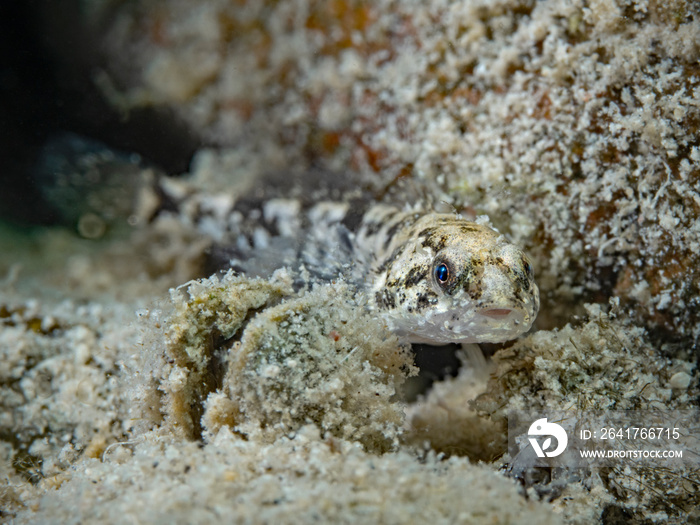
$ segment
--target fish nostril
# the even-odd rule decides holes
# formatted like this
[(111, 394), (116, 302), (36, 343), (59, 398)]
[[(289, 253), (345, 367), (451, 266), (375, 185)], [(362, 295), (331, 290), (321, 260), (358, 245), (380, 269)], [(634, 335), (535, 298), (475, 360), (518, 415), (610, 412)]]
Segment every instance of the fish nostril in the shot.
[(497, 319), (502, 319), (508, 316), (513, 311), (510, 309), (490, 309), (488, 310), (484, 310), (480, 312), (482, 316), (483, 315)]

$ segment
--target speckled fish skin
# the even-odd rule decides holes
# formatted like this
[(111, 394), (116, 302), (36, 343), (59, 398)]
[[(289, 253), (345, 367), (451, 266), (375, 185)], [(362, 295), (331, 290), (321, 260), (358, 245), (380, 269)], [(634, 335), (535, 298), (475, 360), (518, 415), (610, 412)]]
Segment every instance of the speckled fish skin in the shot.
[[(539, 309), (539, 296), (530, 261), (521, 250), (496, 231), (453, 214), (403, 212), (388, 206), (378, 205), (367, 212), (355, 238), (356, 251), (371, 255), (370, 265), (374, 277), (370, 290), (373, 305), (397, 334), (414, 343), (496, 343), (511, 340), (530, 329)], [(441, 283), (435, 271), (441, 264), (447, 268), (446, 277)]]

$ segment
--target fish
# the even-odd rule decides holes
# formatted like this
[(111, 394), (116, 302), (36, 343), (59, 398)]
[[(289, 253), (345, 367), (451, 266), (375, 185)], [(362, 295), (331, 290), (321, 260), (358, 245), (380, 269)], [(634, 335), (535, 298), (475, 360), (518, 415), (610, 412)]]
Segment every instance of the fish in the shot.
[(456, 214), (406, 211), (382, 204), (369, 208), (354, 239), (354, 250), (369, 266), (372, 277), (368, 289), (372, 307), (396, 334), (412, 343), (434, 344), (457, 343), (500, 343), (516, 338), (530, 329), (539, 311), (539, 293), (531, 261), (523, 251), (504, 236), (487, 226), (470, 221)]
[[(405, 342), (429, 345), (487, 343), (500, 343), (514, 339), (531, 329), (538, 313), (540, 301), (532, 263), (523, 250), (492, 228), (469, 220), (457, 214), (407, 210), (385, 203), (364, 203), (364, 207), (344, 202), (322, 201), (305, 205), (294, 199), (272, 199), (259, 203), (260, 210), (246, 209), (247, 215), (234, 221), (240, 228), (236, 244), (239, 256), (230, 258), (230, 265), (249, 275), (261, 275), (261, 268), (268, 267), (262, 275), (269, 275), (271, 269), (299, 262), (304, 274), (320, 282), (341, 277), (356, 285), (359, 292), (367, 296), (367, 307)], [(245, 256), (240, 254), (241, 245), (247, 248)], [(240, 231), (253, 231), (246, 237)]]

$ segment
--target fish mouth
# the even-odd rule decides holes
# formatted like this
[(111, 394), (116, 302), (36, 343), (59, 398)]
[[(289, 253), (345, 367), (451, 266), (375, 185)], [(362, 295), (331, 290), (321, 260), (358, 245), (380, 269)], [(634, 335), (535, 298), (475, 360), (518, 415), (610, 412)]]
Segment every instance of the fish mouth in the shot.
[(498, 320), (502, 320), (508, 317), (514, 310), (507, 308), (497, 308), (495, 309), (491, 309), (483, 310), (479, 312), (481, 315), (489, 317)]
[(481, 326), (485, 333), (488, 333), (490, 337), (497, 337), (512, 338), (528, 330), (531, 325), (533, 320), (531, 315), (526, 309), (514, 307), (491, 307), (477, 310), (476, 324)]
[(502, 308), (493, 308), (481, 309), (477, 311), (478, 315), (482, 318), (484, 322), (492, 326), (502, 325), (506, 324), (516, 326), (526, 323), (530, 320), (530, 316), (524, 309), (516, 308), (500, 307)]

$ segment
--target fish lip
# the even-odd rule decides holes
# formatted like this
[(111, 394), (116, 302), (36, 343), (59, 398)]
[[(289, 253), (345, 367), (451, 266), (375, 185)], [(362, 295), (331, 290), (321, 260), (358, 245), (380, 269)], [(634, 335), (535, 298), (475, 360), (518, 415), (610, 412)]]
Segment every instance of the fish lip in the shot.
[(508, 308), (490, 308), (492, 309), (487, 309), (479, 311), (479, 314), (485, 316), (498, 320), (506, 319), (508, 317), (514, 312), (514, 309)]
[(501, 306), (499, 307), (484, 308), (477, 310), (477, 314), (485, 323), (494, 328), (502, 326), (510, 325), (512, 330), (516, 327), (530, 326), (533, 320), (531, 314), (525, 309), (512, 306)]

